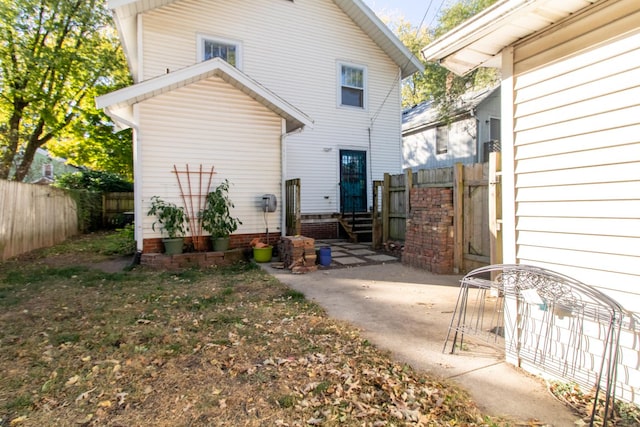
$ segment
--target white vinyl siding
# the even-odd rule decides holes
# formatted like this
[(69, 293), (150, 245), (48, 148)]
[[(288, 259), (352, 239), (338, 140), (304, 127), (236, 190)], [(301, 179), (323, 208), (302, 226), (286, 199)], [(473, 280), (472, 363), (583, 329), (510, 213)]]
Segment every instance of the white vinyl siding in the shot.
[[(261, 196), (266, 193), (280, 194), (280, 168), (282, 120), (271, 111), (242, 92), (216, 77), (212, 77), (139, 103), (141, 155), (144, 160), (142, 197), (144, 214), (148, 211), (150, 198), (156, 195), (184, 206), (174, 168), (184, 172), (188, 164), (190, 171), (199, 171), (200, 165), (207, 174), (202, 176), (202, 185), (206, 185), (211, 165), (215, 168), (212, 184), (212, 189), (225, 179), (229, 179), (231, 185), (229, 195), (235, 206), (231, 213), (243, 222), (235, 233), (262, 233), (265, 228), (263, 215), (260, 209)], [(143, 223), (145, 238), (161, 236), (151, 230), (152, 217), (145, 216)], [(277, 212), (270, 215), (271, 228), (275, 231), (280, 220), (280, 203)], [(198, 175), (191, 175), (191, 192), (196, 193), (201, 184)], [(184, 192), (188, 192), (187, 176), (182, 174), (181, 179)]]
[[(286, 179), (302, 178), (302, 213), (330, 213), (339, 211), (339, 190), (338, 153), (341, 148), (368, 151), (369, 179), (383, 179), (383, 173), (401, 173), (401, 128), (399, 71), (397, 65), (331, 1), (276, 2), (269, 0), (255, 0), (251, 2), (215, 2), (208, 0), (186, 0), (172, 3), (144, 14), (142, 19), (143, 57), (145, 79), (192, 65), (196, 56), (196, 34), (210, 34), (242, 42), (242, 69), (246, 74), (302, 111), (314, 121), (314, 128), (286, 137)], [(366, 109), (338, 107), (336, 69), (338, 61), (366, 67)]]
[[(514, 241), (516, 262), (538, 265), (563, 273), (605, 292), (629, 310), (640, 314), (640, 205), (640, 33), (636, 24), (640, 18), (640, 3), (610, 1), (602, 3), (588, 14), (576, 17), (543, 36), (535, 37), (514, 48), (514, 112), (515, 222), (516, 232)], [(622, 327), (621, 338), (616, 397), (638, 403), (638, 344), (635, 331)], [(594, 370), (593, 361), (598, 359), (599, 349), (592, 344), (601, 340), (597, 332), (584, 327), (580, 334), (589, 344), (578, 357), (582, 368)]]
[(612, 1), (545, 34), (526, 41), (514, 47), (514, 129), (515, 163), (516, 262), (540, 265), (566, 274), (603, 290), (631, 310), (640, 312), (640, 261), (640, 132), (640, 33), (636, 25), (640, 20), (640, 3)]
[[(476, 144), (476, 120), (472, 118), (467, 118), (452, 123), (448, 125), (434, 126), (415, 133), (403, 136), (403, 168), (428, 169), (451, 167), (456, 163), (471, 164), (477, 162)], [(439, 152), (441, 147), (443, 151)]]

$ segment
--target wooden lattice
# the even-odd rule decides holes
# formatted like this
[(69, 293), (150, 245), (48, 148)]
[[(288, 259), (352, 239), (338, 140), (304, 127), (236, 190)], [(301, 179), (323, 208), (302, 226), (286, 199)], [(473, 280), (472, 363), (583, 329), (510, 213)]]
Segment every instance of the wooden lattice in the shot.
[[(184, 205), (189, 219), (191, 235), (195, 251), (203, 251), (207, 249), (207, 241), (202, 232), (202, 222), (199, 213), (204, 208), (207, 194), (209, 193), (212, 179), (215, 173), (213, 165), (209, 171), (203, 171), (203, 167), (201, 163), (198, 170), (190, 170), (188, 163), (184, 170), (180, 170), (174, 165), (174, 172), (176, 175)], [(203, 175), (205, 175), (206, 184), (203, 188)], [(182, 182), (186, 179), (185, 183)]]

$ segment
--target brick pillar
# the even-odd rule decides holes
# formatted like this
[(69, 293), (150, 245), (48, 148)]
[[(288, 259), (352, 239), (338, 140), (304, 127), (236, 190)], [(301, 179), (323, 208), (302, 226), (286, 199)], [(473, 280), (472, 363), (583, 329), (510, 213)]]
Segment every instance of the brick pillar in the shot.
[(454, 217), (453, 200), (453, 190), (449, 188), (412, 188), (410, 192), (411, 210), (408, 215), (405, 240), (405, 246), (402, 260), (403, 264), (424, 269), (439, 274), (453, 274), (454, 247), (453, 224)]

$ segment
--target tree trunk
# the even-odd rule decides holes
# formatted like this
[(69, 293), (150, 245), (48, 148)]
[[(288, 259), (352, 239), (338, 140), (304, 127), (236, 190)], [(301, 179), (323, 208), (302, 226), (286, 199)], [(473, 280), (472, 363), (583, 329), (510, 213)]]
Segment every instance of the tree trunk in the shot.
[(26, 105), (26, 103), (16, 101), (14, 104), (14, 110), (9, 121), (9, 128), (7, 134), (7, 146), (0, 158), (0, 179), (9, 179), (10, 170), (16, 155), (19, 141), (19, 132), (22, 116), (22, 112)]
[(42, 118), (36, 128), (30, 136), (20, 163), (17, 168), (14, 177), (16, 181), (23, 181), (29, 172), (32, 163), (37, 149), (43, 145), (51, 139), (53, 135), (50, 133), (41, 138), (40, 137), (44, 128), (44, 121)]

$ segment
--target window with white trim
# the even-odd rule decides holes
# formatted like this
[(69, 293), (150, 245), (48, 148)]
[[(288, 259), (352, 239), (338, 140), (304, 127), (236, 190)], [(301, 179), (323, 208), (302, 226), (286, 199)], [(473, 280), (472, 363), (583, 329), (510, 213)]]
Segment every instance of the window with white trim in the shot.
[(237, 41), (226, 39), (211, 37), (203, 35), (198, 35), (198, 60), (203, 61), (215, 58), (220, 58), (237, 68), (241, 68), (241, 44)]
[(350, 64), (339, 64), (339, 105), (344, 106), (355, 107), (364, 109), (366, 104), (366, 68)]
[(46, 178), (53, 179), (53, 164), (49, 163), (46, 163), (42, 165), (42, 175)]

